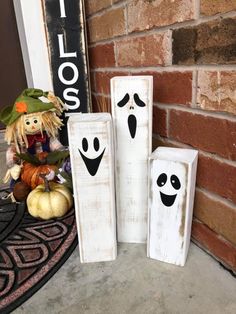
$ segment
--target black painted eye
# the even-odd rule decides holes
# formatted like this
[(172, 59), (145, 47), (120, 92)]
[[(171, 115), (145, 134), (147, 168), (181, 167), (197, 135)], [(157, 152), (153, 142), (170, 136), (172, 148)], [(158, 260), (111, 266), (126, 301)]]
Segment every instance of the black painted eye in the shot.
[(85, 152), (87, 152), (88, 148), (88, 142), (86, 138), (83, 138), (82, 141), (82, 147)]
[(181, 186), (180, 182), (177, 176), (175, 175), (171, 175), (171, 178), (170, 178), (172, 186), (175, 188), (173, 189), (179, 190)]
[(30, 122), (28, 121), (26, 121), (26, 125), (30, 125)]
[(98, 151), (100, 146), (99, 144), (99, 140), (96, 136), (94, 139), (94, 147), (95, 151)]
[(157, 185), (160, 187), (164, 186), (167, 180), (167, 175), (164, 173), (160, 174), (160, 175), (157, 180)]
[(121, 100), (116, 104), (120, 107), (122, 107), (126, 105), (126, 102), (127, 104), (130, 98), (128, 93), (126, 93), (122, 100)]
[(143, 107), (147, 105), (139, 98), (139, 97), (137, 93), (135, 93), (133, 97), (134, 97), (134, 100), (136, 104), (140, 107)]
[(38, 122), (38, 120), (35, 119), (34, 122), (36, 125)]

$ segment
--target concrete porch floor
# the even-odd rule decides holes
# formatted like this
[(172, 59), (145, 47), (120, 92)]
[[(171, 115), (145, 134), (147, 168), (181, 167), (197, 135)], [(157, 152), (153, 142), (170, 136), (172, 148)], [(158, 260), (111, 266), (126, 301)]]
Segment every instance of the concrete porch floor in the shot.
[(65, 314), (144, 314), (212, 314), (236, 314), (236, 280), (230, 273), (225, 270), (211, 257), (191, 242), (189, 254), (185, 267), (180, 267), (163, 263), (146, 258), (146, 246), (138, 244), (119, 244), (117, 260), (113, 262), (86, 264), (80, 264), (78, 246), (66, 262), (47, 284), (43, 287), (26, 302), (13, 312), (16, 314), (26, 313), (31, 314), (52, 314), (56, 313)]

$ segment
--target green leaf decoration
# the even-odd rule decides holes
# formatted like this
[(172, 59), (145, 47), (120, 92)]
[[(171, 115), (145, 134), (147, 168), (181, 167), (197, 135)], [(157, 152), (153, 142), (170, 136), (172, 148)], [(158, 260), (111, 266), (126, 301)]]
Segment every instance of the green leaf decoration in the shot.
[(65, 159), (69, 156), (69, 151), (67, 150), (63, 150), (65, 151), (58, 151), (50, 152), (47, 156), (46, 158), (47, 164), (52, 165), (58, 164), (60, 165), (64, 160)]
[(32, 155), (28, 153), (16, 153), (16, 156), (25, 161), (30, 163), (34, 165), (41, 165), (41, 161), (34, 155)]

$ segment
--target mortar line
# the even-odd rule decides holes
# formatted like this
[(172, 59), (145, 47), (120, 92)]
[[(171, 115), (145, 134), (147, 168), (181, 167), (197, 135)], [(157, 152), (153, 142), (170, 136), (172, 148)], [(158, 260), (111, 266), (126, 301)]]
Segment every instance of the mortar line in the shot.
[(203, 192), (203, 194), (207, 195), (211, 199), (224, 204), (225, 205), (232, 208), (232, 209), (236, 211), (236, 205), (231, 201), (226, 198), (223, 197), (213, 192), (208, 190), (208, 189), (202, 187), (196, 186), (196, 190)]
[(173, 54), (173, 45), (172, 34), (172, 30), (169, 30), (167, 33), (168, 44), (167, 53), (168, 56), (165, 66), (172, 66)]
[(233, 115), (226, 112), (218, 112), (202, 109), (197, 107), (195, 108), (188, 107), (184, 105), (178, 104), (170, 104), (155, 102), (155, 105), (162, 109), (169, 109), (181, 111), (190, 113), (194, 114), (198, 114), (203, 116), (206, 117), (212, 117), (236, 123), (236, 116), (231, 116)]
[(167, 137), (169, 137), (170, 131), (170, 110), (168, 109), (166, 109), (166, 125)]
[[(186, 20), (182, 22), (180, 21), (172, 24), (153, 27), (156, 28), (161, 28), (163, 29), (167, 27), (169, 28), (171, 26), (175, 28), (179, 28), (178, 26), (179, 24), (184, 27), (185, 26), (189, 26), (190, 23), (194, 23), (194, 25), (197, 25), (202, 22), (207, 22), (220, 18), (228, 18), (235, 17), (236, 13), (235, 10), (234, 10), (227, 12), (222, 12), (209, 16), (205, 16), (200, 14), (200, 0), (194, 0), (194, 9), (199, 12), (195, 12), (193, 19)], [(86, 19), (89, 20), (98, 16), (102, 16), (105, 13), (114, 9), (127, 5), (131, 1), (127, 1), (123, 0), (118, 2), (101, 9), (98, 11), (86, 16)]]
[[(196, 114), (206, 117), (210, 118), (214, 118), (218, 119), (225, 120), (235, 123), (236, 121), (236, 116), (232, 116), (232, 114), (225, 112), (218, 112), (202, 109), (200, 107), (196, 107), (192, 108), (182, 104), (170, 104), (155, 102), (153, 102), (153, 105), (161, 109), (170, 110), (175, 110), (189, 113)], [(99, 95), (106, 95), (106, 97), (110, 97), (110, 94), (100, 93), (96, 93)]]
[(93, 95), (98, 96), (109, 98), (110, 98), (110, 94), (108, 94), (97, 92), (92, 92)]
[(156, 66), (142, 67), (140, 68), (128, 66), (107, 67), (91, 69), (91, 71), (100, 71), (104, 72), (109, 71), (107, 72), (120, 71), (130, 71), (134, 73), (139, 72), (149, 72), (147, 71), (160, 73), (163, 72), (174, 72), (172, 71), (184, 72), (196, 70), (218, 71), (220, 70), (223, 71), (236, 71), (236, 65), (218, 65), (214, 64), (212, 65), (180, 65)]
[(236, 167), (236, 161), (229, 160), (225, 158), (218, 155), (212, 153), (206, 152), (198, 148), (194, 148), (190, 145), (180, 142), (177, 141), (177, 140), (165, 137), (163, 137), (158, 134), (153, 134), (153, 136), (155, 139), (163, 141), (165, 143), (169, 143), (175, 146), (180, 146), (186, 148), (194, 149), (198, 150), (199, 154), (203, 155), (204, 157), (212, 159), (218, 161), (219, 163), (223, 163), (233, 167)]
[(191, 107), (193, 108), (197, 108), (197, 99), (198, 83), (198, 73), (196, 69), (194, 71), (193, 69), (192, 82), (192, 103)]
[(124, 7), (124, 13), (125, 23), (125, 27), (126, 35), (128, 35), (128, 11), (127, 2), (126, 5)]
[(200, 0), (196, 0), (194, 1), (194, 5), (195, 13), (194, 11), (195, 19), (195, 20), (199, 20), (201, 16), (200, 13)]
[(131, 38), (145, 37), (149, 35), (155, 34), (162, 33), (171, 29), (172, 30), (177, 30), (183, 28), (189, 28), (197, 26), (201, 24), (209, 22), (218, 21), (221, 19), (231, 18), (235, 18), (236, 16), (236, 11), (230, 11), (232, 12), (221, 13), (211, 16), (200, 16), (200, 18), (196, 20), (192, 19), (187, 21), (179, 22), (174, 23), (169, 25), (159, 26), (154, 27), (149, 30), (136, 31), (125, 34), (111, 37), (113, 38), (102, 39), (92, 43), (91, 44), (97, 43), (101, 43), (109, 41), (116, 39), (119, 41), (120, 40), (127, 39), (127, 35), (128, 35), (128, 39)]
[(104, 8), (99, 9), (98, 11), (86, 16), (86, 20), (88, 21), (92, 19), (93, 18), (100, 16), (101, 16), (108, 11), (112, 11), (110, 10), (115, 9), (121, 7), (128, 2), (125, 0), (121, 0), (123, 1), (120, 1), (116, 3), (113, 3), (111, 0), (111, 4)]

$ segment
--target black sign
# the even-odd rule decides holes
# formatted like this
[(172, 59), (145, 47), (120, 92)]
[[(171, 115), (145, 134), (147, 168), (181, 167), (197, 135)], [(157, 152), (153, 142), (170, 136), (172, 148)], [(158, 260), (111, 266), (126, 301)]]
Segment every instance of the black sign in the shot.
[[(65, 103), (68, 110), (66, 114), (82, 112), (84, 113), (89, 111), (91, 102), (88, 65), (87, 59), (85, 25), (84, 14), (84, 4), (82, 0), (44, 0), (44, 5), (48, 43), (50, 56), (51, 68), (54, 92)], [(64, 145), (68, 145), (67, 132), (67, 118), (64, 113), (64, 122), (65, 126), (60, 133), (60, 140)]]

